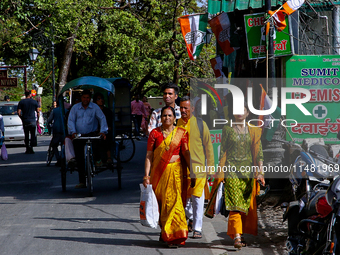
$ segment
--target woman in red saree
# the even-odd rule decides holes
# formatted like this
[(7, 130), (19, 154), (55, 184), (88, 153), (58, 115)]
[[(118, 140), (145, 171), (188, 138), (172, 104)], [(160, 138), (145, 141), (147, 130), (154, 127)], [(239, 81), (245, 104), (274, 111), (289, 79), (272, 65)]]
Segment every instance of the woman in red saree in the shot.
[(160, 213), (160, 221), (161, 232), (160, 241), (164, 241), (171, 247), (177, 247), (178, 244), (184, 245), (188, 235), (188, 231), (183, 202), (186, 202), (187, 178), (187, 166), (190, 162), (190, 156), (188, 148), (188, 136), (186, 130), (178, 127), (174, 127), (175, 116), (175, 110), (171, 107), (167, 106), (162, 108), (161, 115), (162, 126), (156, 128), (150, 133), (148, 141), (146, 158), (145, 163), (145, 175), (143, 179), (144, 186), (151, 183), (158, 201)]

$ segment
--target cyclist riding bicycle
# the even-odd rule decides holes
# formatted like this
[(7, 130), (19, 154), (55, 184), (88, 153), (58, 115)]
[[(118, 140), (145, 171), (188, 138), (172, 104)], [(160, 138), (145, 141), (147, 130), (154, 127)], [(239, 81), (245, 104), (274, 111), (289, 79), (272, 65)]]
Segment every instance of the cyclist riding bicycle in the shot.
[[(105, 141), (108, 130), (106, 119), (105, 116), (99, 106), (91, 102), (91, 92), (88, 90), (83, 90), (81, 97), (81, 102), (73, 106), (70, 112), (68, 119), (68, 130), (69, 134), (72, 134), (72, 140), (79, 134), (84, 137), (98, 136), (98, 129), (100, 134)], [(76, 159), (78, 167), (79, 183), (75, 188), (86, 188), (85, 166), (84, 159), (84, 147), (86, 143), (86, 140), (76, 139), (73, 140)], [(101, 141), (93, 141), (94, 158), (97, 167), (101, 165), (100, 154), (102, 146), (101, 145)]]

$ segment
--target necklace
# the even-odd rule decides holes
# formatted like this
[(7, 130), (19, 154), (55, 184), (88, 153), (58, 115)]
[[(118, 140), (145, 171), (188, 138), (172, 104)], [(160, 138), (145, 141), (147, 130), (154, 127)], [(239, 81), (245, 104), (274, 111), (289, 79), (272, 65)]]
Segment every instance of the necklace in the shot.
[(241, 142), (241, 143), (245, 144), (244, 143), (246, 139), (247, 129), (245, 126), (243, 137), (242, 141), (243, 140), (242, 142), (241, 139), (241, 132), (237, 125), (236, 124), (236, 129), (239, 139)]
[(167, 131), (163, 130), (163, 127), (162, 130), (163, 134), (167, 135), (171, 133), (173, 131)]
[[(165, 138), (163, 141), (166, 147), (165, 148), (167, 152), (170, 148), (171, 143), (173, 138), (173, 132), (172, 131), (174, 130), (170, 131), (166, 134), (170, 134), (168, 133), (172, 132), (171, 138), (169, 144), (167, 145), (165, 141)], [(165, 132), (162, 126), (162, 130), (163, 136), (164, 137), (166, 133)]]

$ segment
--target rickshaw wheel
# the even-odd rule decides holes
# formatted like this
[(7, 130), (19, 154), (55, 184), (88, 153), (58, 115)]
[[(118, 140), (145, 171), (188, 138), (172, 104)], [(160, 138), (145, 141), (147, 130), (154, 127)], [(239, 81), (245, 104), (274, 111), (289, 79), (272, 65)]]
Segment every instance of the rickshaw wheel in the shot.
[(134, 157), (135, 151), (135, 144), (133, 139), (131, 138), (127, 139), (123, 139), (118, 141), (119, 147), (119, 152), (120, 161), (124, 163), (128, 162), (129, 161)]
[(86, 159), (85, 159), (87, 176), (87, 187), (89, 192), (89, 196), (93, 197), (93, 193), (92, 172), (93, 165), (92, 156), (89, 150), (89, 147), (88, 149), (86, 145), (85, 148), (85, 155)]

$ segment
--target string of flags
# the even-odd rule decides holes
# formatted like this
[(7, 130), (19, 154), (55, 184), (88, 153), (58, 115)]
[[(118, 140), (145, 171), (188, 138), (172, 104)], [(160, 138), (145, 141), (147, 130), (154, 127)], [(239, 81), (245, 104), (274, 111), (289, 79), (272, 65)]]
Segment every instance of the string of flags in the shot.
[(285, 16), (287, 15), (291, 15), (293, 13), (297, 10), (304, 4), (305, 0), (289, 0), (281, 6), (278, 10), (274, 11), (268, 11), (269, 15), (270, 14), (274, 21), (274, 24), (278, 31), (283, 31), (286, 26)]
[[(225, 55), (229, 55), (240, 47), (233, 47), (230, 42), (231, 34), (230, 28), (231, 24), (229, 19), (228, 14), (223, 12), (219, 15), (215, 17), (208, 21), (208, 13), (202, 14), (197, 14), (187, 15), (177, 18), (180, 24), (181, 30), (184, 40), (186, 44), (187, 51), (190, 59), (193, 60), (197, 59), (205, 43), (207, 43), (207, 28), (208, 22), (218, 42)], [(222, 59), (217, 57), (210, 60), (215, 73), (216, 78), (221, 77), (221, 76), (225, 77), (222, 71)]]
[[(231, 23), (228, 14), (223, 12), (208, 21), (208, 13), (186, 15), (178, 18), (180, 25), (182, 34), (185, 41), (188, 54), (190, 59), (193, 60), (197, 59), (205, 43), (207, 43), (207, 25), (209, 24), (214, 34), (219, 45), (226, 56), (240, 48), (232, 42), (233, 33), (231, 30)], [(273, 19), (274, 24), (278, 31), (283, 31), (287, 25), (285, 19), (286, 15), (290, 15), (300, 8), (304, 4), (305, 0), (287, 0), (277, 11), (269, 11), (270, 19)], [(219, 59), (215, 58), (210, 60), (216, 77), (226, 76), (222, 73), (222, 68), (216, 68), (221, 62)], [(267, 22), (266, 35), (268, 31), (269, 22)]]

